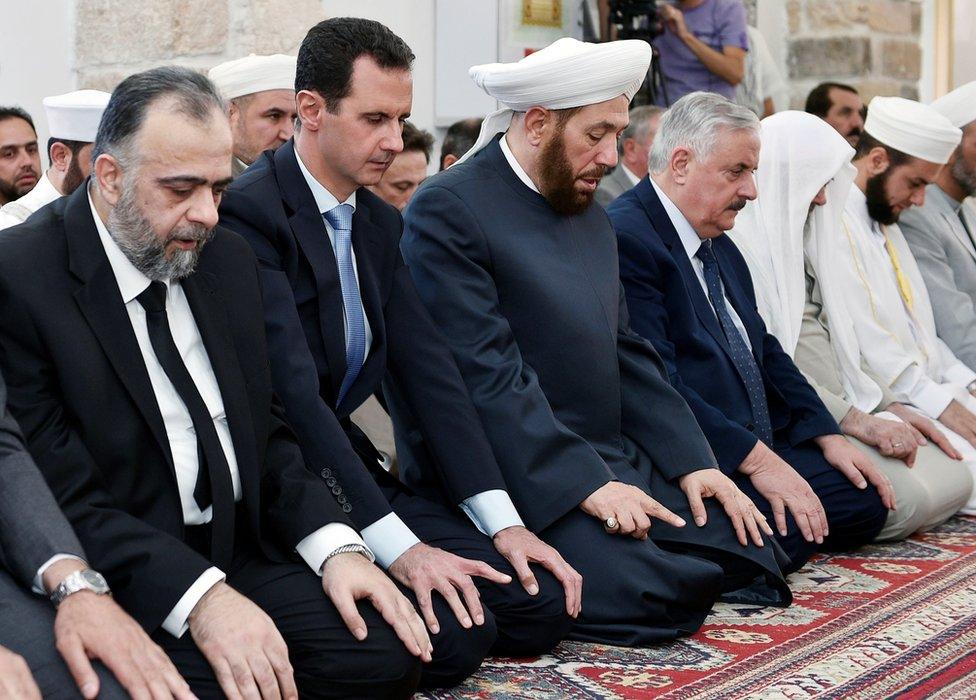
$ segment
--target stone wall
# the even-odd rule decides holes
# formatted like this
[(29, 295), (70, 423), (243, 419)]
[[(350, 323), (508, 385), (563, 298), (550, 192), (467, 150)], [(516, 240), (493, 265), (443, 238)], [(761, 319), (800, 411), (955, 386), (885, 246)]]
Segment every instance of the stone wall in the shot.
[(788, 32), (786, 42), (787, 75), (790, 85), (792, 106), (801, 108), (810, 89), (820, 82), (827, 80), (849, 83), (857, 88), (866, 102), (876, 95), (897, 95), (918, 100), (918, 82), (921, 76), (922, 59), (920, 42), (922, 18), (922, 0), (786, 0)]

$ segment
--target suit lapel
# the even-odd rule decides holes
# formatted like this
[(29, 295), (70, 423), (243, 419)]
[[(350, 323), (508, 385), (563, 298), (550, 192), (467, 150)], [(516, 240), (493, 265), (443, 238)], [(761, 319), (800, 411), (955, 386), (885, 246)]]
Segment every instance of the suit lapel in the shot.
[(685, 286), (688, 291), (697, 316), (708, 332), (731, 358), (731, 351), (724, 333), (686, 253), (679, 236), (668, 214), (649, 181), (644, 179), (638, 186), (639, 198), (656, 230), (671, 253), (681, 275)]
[(315, 282), (319, 310), (320, 330), (330, 371), (329, 376), (333, 397), (338, 395), (346, 369), (346, 354), (342, 292), (334, 250), (329, 240), (325, 223), (306, 181), (299, 168), (293, 140), (278, 148), (274, 156), (276, 175), (281, 193), (290, 210), (288, 218), (290, 227), (311, 268)]
[[(969, 232), (965, 230), (965, 226), (955, 213), (947, 213), (943, 211), (941, 214), (945, 223), (953, 235), (960, 243), (971, 257), (976, 261), (976, 241), (970, 237)], [(973, 225), (972, 217), (968, 217), (967, 224), (971, 226)], [(964, 208), (961, 215), (966, 216)]]
[(215, 278), (211, 273), (199, 270), (181, 283), (216, 378), (233, 442), (242, 484), (250, 503), (257, 503), (258, 496), (259, 470), (255, 462), (256, 448), (245, 380), (242, 374), (223, 302), (218, 293)]
[(75, 299), (110, 363), (144, 419), (164, 455), (175, 483), (175, 470), (165, 427), (139, 345), (123, 302), (117, 281), (101, 244), (88, 201), (87, 186), (78, 187), (66, 207), (64, 221), (69, 254), (69, 269), (82, 283), (74, 293)]
[(758, 365), (762, 366), (757, 350), (761, 345), (762, 338), (759, 329), (746, 321), (754, 313), (745, 292), (736, 278), (727, 273), (724, 258), (724, 251), (713, 245), (723, 283), (725, 294), (746, 330), (754, 357)]

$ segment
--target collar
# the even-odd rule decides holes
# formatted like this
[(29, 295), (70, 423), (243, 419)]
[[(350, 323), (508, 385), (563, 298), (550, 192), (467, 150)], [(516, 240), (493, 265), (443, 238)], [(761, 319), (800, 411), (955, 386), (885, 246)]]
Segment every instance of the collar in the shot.
[(965, 198), (961, 201), (955, 199), (946, 192), (936, 183), (931, 183), (926, 188), (926, 197), (936, 199), (940, 201), (955, 214), (959, 213), (965, 201)]
[(620, 166), (623, 173), (627, 178), (634, 187), (640, 182), (640, 178), (635, 174), (621, 161)]
[[(124, 304), (128, 304), (150, 286), (151, 280), (135, 267), (119, 247), (110, 234), (105, 224), (101, 219), (95, 207), (89, 189), (87, 196), (93, 219), (101, 242), (117, 282)], [(170, 283), (167, 279), (166, 283), (168, 288)]]
[(703, 242), (681, 211), (663, 191), (652, 178), (648, 178), (650, 183), (666, 211), (678, 235), (684, 249), (689, 258), (695, 260), (697, 253)]
[[(311, 190), (319, 212), (323, 214), (331, 210), (340, 204), (337, 198), (322, 185), (311, 173), (303, 162), (296, 147), (294, 151), (299, 168), (308, 185)], [(352, 206), (355, 211), (356, 206), (356, 192), (354, 191), (344, 203)]]
[(871, 218), (868, 212), (866, 198), (865, 194), (858, 185), (852, 183), (851, 191), (845, 204), (845, 210), (863, 226), (876, 236), (883, 239), (884, 234), (878, 222)]
[(507, 132), (499, 141), (499, 143), (502, 153), (509, 165), (521, 181), (534, 192), (541, 194), (538, 188), (518, 161), (507, 143)]

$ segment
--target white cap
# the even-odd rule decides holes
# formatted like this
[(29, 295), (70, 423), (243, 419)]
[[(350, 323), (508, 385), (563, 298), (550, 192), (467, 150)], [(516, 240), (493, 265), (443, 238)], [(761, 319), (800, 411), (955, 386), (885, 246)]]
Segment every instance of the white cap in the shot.
[(111, 97), (110, 93), (96, 90), (80, 90), (60, 95), (47, 97), (42, 100), (48, 123), (48, 132), (52, 138), (89, 143), (94, 142), (102, 115)]
[(463, 161), (488, 144), (496, 134), (508, 128), (514, 111), (526, 111), (535, 106), (556, 110), (591, 105), (624, 95), (629, 101), (639, 89), (647, 74), (652, 54), (651, 46), (642, 40), (623, 40), (600, 44), (587, 43), (571, 38), (561, 38), (548, 46), (514, 63), (497, 63), (474, 66), (468, 71), (472, 80), (489, 95), (496, 99), (506, 107), (485, 117), (477, 143), (457, 162)]
[(955, 126), (961, 128), (976, 120), (976, 81), (972, 81), (959, 87), (931, 103), (931, 107), (947, 118)]
[(279, 54), (263, 56), (252, 54), (246, 57), (219, 64), (209, 71), (208, 77), (214, 83), (224, 100), (229, 100), (256, 93), (272, 90), (294, 90), (297, 64), (296, 57)]
[(872, 98), (869, 106), (864, 131), (885, 145), (917, 158), (934, 163), (945, 164), (962, 139), (962, 131), (953, 125), (947, 118), (931, 107), (918, 102), (898, 97), (879, 97)]

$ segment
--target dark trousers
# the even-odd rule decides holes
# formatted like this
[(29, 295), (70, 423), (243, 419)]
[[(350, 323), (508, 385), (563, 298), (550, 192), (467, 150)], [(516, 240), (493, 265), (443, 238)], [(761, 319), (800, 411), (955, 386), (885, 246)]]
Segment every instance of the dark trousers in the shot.
[[(791, 561), (784, 571), (790, 573), (802, 567), (818, 549), (837, 550), (853, 549), (873, 541), (883, 527), (888, 514), (876, 490), (870, 484), (867, 489), (861, 490), (854, 486), (845, 475), (828, 463), (817, 445), (810, 440), (793, 448), (777, 443), (775, 452), (796, 470), (810, 485), (821, 501), (827, 517), (829, 534), (822, 546), (805, 540), (791, 514), (787, 511), (788, 534), (784, 537), (775, 537)], [(771, 526), (775, 527), (770, 504), (752, 485), (747, 477), (737, 474), (736, 481), (741, 490), (749, 496), (768, 519)]]
[[(16, 583), (5, 570), (0, 569), (0, 645), (24, 657), (44, 698), (61, 699), (82, 697), (68, 669), (55, 647), (53, 629), (55, 610), (47, 599), (33, 594)], [(111, 673), (101, 664), (96, 661), (93, 665), (100, 679), (99, 699), (118, 700), (129, 698)]]
[[(301, 698), (409, 698), (419, 682), (421, 662), (408, 652), (393, 630), (368, 601), (359, 601), (358, 608), (367, 625), (368, 635), (362, 642), (357, 641), (347, 629), (335, 607), (323, 592), (320, 578), (304, 562), (284, 563), (272, 562), (256, 551), (246, 535), (239, 534), (232, 563), (227, 572), (227, 583), (262, 609), (271, 617), (287, 645), (297, 687)], [(201, 698), (223, 698), (222, 693), (208, 662), (196, 646), (189, 631), (178, 639), (159, 628), (152, 637), (169, 655), (196, 695)]]
[[(393, 509), (423, 542), (462, 557), (482, 561), (513, 578), (511, 583), (502, 586), (475, 577), (485, 615), (485, 624), (464, 630), (440, 593), (433, 593), (434, 610), (440, 625), (440, 633), (431, 636), (434, 648), (433, 662), (424, 666), (421, 681), (421, 687), (448, 687), (459, 683), (476, 670), (487, 653), (515, 657), (536, 656), (549, 651), (569, 632), (573, 620), (566, 614), (564, 590), (558, 580), (542, 567), (531, 566), (541, 589), (534, 597), (525, 591), (510, 564), (495, 549), (491, 539), (481, 533), (464, 517), (439, 504), (401, 491), (390, 498)], [(415, 602), (412, 592), (403, 590)]]

